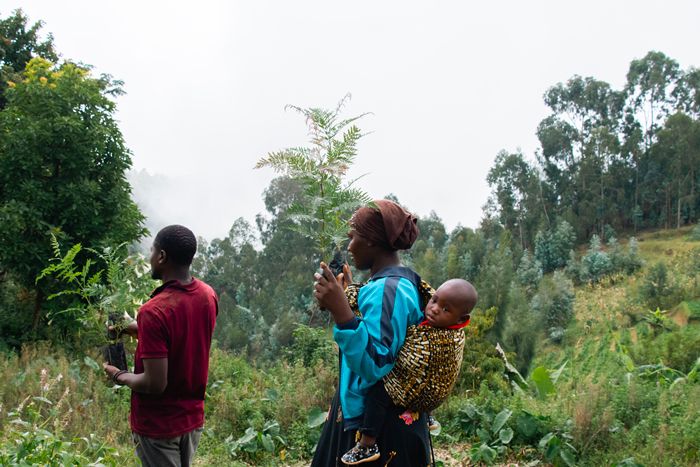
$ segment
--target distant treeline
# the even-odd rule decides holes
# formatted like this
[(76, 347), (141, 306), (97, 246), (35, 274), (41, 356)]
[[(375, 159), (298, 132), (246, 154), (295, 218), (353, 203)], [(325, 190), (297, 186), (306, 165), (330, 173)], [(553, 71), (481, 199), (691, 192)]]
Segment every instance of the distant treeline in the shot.
[(566, 220), (574, 227), (579, 241), (586, 241), (593, 232), (605, 239), (605, 225), (628, 231), (652, 227), (677, 227), (697, 221), (700, 203), (697, 193), (700, 159), (700, 69), (682, 70), (677, 62), (660, 52), (652, 51), (643, 58), (631, 61), (625, 87), (619, 91), (593, 77), (574, 76), (565, 83), (555, 84), (544, 93), (544, 101), (552, 112), (536, 127), (540, 145), (532, 163), (521, 153), (500, 152), (487, 177), (493, 192), (486, 213), (512, 232), (524, 248), (531, 246), (539, 229), (551, 229), (558, 219)]

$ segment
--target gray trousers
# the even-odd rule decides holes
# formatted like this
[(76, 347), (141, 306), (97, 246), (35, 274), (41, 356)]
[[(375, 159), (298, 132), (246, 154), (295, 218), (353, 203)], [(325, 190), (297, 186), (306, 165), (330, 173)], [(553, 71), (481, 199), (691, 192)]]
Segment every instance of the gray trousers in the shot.
[(201, 437), (203, 428), (199, 428), (174, 438), (155, 439), (132, 433), (133, 440), (136, 445), (136, 453), (144, 467), (189, 467)]

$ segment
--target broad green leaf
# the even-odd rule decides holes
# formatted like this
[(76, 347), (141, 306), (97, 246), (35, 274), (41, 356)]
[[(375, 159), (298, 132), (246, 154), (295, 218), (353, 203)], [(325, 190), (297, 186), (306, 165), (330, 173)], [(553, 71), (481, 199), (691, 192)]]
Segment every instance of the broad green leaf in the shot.
[(498, 433), (507, 421), (512, 415), (512, 411), (508, 409), (504, 409), (496, 415), (493, 422), (492, 429), (493, 434)]
[(326, 422), (327, 416), (327, 412), (322, 410), (318, 408), (313, 408), (310, 412), (308, 416), (307, 423), (308, 428), (315, 428), (321, 425)]
[(535, 383), (539, 397), (544, 398), (548, 395), (555, 393), (555, 389), (549, 374), (549, 372), (544, 366), (538, 366), (533, 372), (531, 376), (531, 380)]
[(575, 458), (573, 454), (567, 449), (561, 449), (560, 451), (560, 455), (561, 459), (565, 462), (567, 466), (572, 467), (576, 465), (575, 462)]
[(100, 371), (100, 366), (95, 360), (88, 356), (85, 356), (84, 361), (85, 364), (90, 368), (96, 371)]
[(509, 444), (512, 439), (514, 434), (513, 430), (509, 427), (507, 427), (499, 431), (499, 437), (500, 441), (504, 444)]
[(486, 443), (482, 443), (478, 449), (480, 459), (484, 461), (489, 464), (493, 462), (497, 455), (497, 451), (492, 448)]
[(274, 452), (274, 443), (270, 435), (266, 434), (263, 434), (261, 438), (262, 445), (265, 450), (270, 453)]
[(518, 416), (516, 420), (516, 427), (518, 431), (523, 437), (528, 438), (534, 435), (537, 429), (538, 425), (537, 419), (528, 412), (524, 412)]
[(482, 428), (477, 428), (476, 433), (480, 440), (485, 443), (489, 442), (491, 439), (491, 437), (488, 431)]
[(555, 435), (555, 434), (551, 432), (549, 433), (548, 433), (541, 439), (539, 443), (539, 447), (544, 449)]
[(262, 433), (268, 433), (273, 436), (278, 435), (280, 431), (280, 427), (278, 422), (275, 420), (270, 420), (272, 421), (267, 421), (263, 427)]
[(257, 437), (258, 433), (254, 428), (250, 427), (248, 428), (247, 428), (243, 436), (236, 441), (241, 445), (251, 443), (249, 442), (253, 440)]

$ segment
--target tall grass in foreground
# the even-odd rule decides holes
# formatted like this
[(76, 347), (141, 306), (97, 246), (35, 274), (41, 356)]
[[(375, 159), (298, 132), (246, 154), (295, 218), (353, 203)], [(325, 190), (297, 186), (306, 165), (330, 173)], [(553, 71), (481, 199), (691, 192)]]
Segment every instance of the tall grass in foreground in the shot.
[[(130, 394), (126, 387), (111, 387), (96, 360), (98, 355), (77, 357), (47, 345), (24, 346), (20, 355), (0, 354), (0, 442), (0, 465), (60, 465), (138, 465), (133, 449), (128, 420)], [(320, 433), (319, 423), (309, 423), (310, 417), (324, 415), (331, 397), (335, 381), (335, 369), (320, 361), (310, 368), (284, 359), (267, 368), (256, 369), (244, 358), (214, 348), (212, 352), (209, 383), (207, 391), (205, 432), (196, 456), (198, 465), (227, 465), (242, 463), (257, 465), (287, 463), (299, 459), (308, 459)], [(263, 443), (261, 436), (247, 442), (238, 442), (248, 432), (261, 434), (266, 425), (279, 427), (272, 446)]]

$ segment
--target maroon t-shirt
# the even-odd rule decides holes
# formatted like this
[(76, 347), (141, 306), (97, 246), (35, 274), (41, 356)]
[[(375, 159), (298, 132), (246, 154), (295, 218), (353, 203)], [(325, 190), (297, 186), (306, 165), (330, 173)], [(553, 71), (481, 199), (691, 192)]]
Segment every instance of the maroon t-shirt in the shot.
[(137, 317), (138, 341), (135, 356), (135, 374), (143, 373), (143, 359), (158, 358), (168, 358), (168, 378), (166, 390), (161, 395), (148, 395), (132, 391), (130, 420), (132, 431), (144, 436), (154, 438), (172, 438), (202, 427), (204, 422), (204, 400), (208, 374), (209, 353), (218, 309), (218, 298), (212, 287), (194, 278), (190, 284), (184, 285), (178, 281), (169, 281), (155, 290), (150, 300), (140, 307)]

